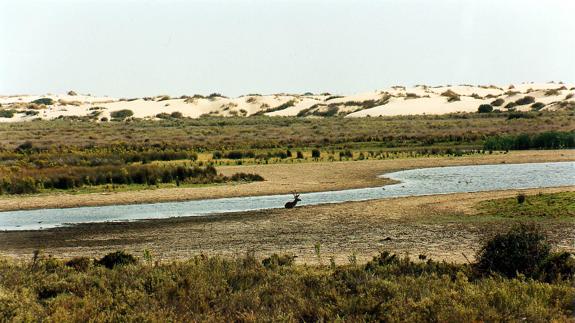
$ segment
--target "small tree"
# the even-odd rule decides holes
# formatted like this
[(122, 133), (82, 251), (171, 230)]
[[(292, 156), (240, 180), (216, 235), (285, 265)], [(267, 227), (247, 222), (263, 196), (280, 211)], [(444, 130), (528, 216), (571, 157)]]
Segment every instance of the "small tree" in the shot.
[(321, 154), (320, 150), (318, 149), (313, 149), (312, 152), (312, 158), (320, 158)]
[(526, 198), (525, 194), (521, 193), (520, 192), (517, 196), (517, 200), (518, 204), (523, 204), (525, 202)]
[(493, 111), (493, 106), (489, 104), (481, 104), (478, 109), (478, 113), (488, 113)]
[(550, 246), (546, 239), (545, 235), (532, 225), (522, 224), (513, 228), (509, 232), (502, 234), (498, 234), (486, 243), (479, 251), (477, 255), (478, 262), (476, 266), (479, 272), (486, 273), (495, 272), (511, 278), (516, 277), (518, 273), (529, 277), (533, 277), (537, 274), (538, 268), (550, 254)]

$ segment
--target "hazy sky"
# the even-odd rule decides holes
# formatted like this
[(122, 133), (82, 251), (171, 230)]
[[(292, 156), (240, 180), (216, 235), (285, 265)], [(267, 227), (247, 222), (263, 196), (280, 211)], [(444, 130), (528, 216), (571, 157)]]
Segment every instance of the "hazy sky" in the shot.
[(174, 95), (218, 92), (232, 96), (249, 93), (306, 92), (356, 93), (398, 84), (502, 84), (527, 81), (543, 82), (552, 81), (575, 82), (575, 1), (571, 0), (386, 0), (377, 1), (355, 0), (298, 1), (258, 0), (203, 1), (55, 0), (0, 0), (0, 94), (64, 92), (72, 88), (78, 92), (126, 97), (162, 94)]

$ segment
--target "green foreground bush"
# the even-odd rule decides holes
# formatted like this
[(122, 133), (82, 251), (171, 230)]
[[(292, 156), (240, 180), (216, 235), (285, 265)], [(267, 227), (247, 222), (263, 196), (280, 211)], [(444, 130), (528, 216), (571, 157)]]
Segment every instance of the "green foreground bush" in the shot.
[[(492, 266), (486, 271), (477, 270), (482, 262), (462, 265), (423, 259), (415, 261), (385, 251), (363, 266), (353, 262), (349, 265), (311, 266), (294, 265), (294, 256), (275, 254), (260, 261), (250, 254), (242, 258), (226, 259), (215, 257), (198, 256), (184, 262), (154, 263), (149, 252), (144, 252), (145, 262), (140, 262), (133, 256), (121, 251), (109, 254), (98, 260), (91, 261), (87, 258), (75, 258), (65, 263), (54, 258), (35, 253), (34, 262), (28, 263), (0, 260), (0, 321), (307, 321), (403, 321), (407, 322), (534, 321), (567, 321), (572, 318), (575, 290), (573, 278), (575, 263), (569, 253), (549, 254), (544, 239), (529, 227), (521, 226), (492, 240), (483, 248), (499, 252), (498, 257), (522, 256), (515, 269), (526, 274), (525, 268), (538, 268), (532, 272), (545, 273), (536, 280), (521, 275), (511, 279), (493, 273), (505, 267)], [(543, 247), (522, 249), (522, 245)], [(483, 251), (482, 256), (491, 257)], [(520, 241), (518, 249), (514, 244)]]

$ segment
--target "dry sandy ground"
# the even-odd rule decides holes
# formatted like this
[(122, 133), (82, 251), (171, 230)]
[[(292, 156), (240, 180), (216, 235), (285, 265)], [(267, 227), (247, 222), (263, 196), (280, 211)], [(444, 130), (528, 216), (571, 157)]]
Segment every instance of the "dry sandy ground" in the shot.
[[(94, 224), (40, 231), (0, 233), (1, 254), (18, 258), (30, 258), (34, 249), (42, 249), (56, 257), (91, 256), (98, 257), (108, 252), (123, 249), (141, 256), (144, 249), (150, 250), (156, 259), (188, 258), (200, 254), (233, 257), (255, 252), (256, 256), (262, 257), (276, 253), (288, 253), (298, 256), (297, 261), (312, 264), (318, 263), (314, 245), (320, 243), (321, 261), (326, 264), (331, 256), (339, 263), (346, 263), (351, 255), (356, 255), (357, 261), (362, 262), (383, 250), (414, 256), (424, 254), (435, 259), (462, 262), (472, 259), (481, 241), (495, 232), (505, 230), (511, 223), (499, 221), (478, 221), (475, 205), (482, 200), (515, 196), (517, 191), (507, 191), (400, 198), (302, 207), (291, 210), (281, 209), (193, 218), (178, 218), (127, 223)], [(560, 249), (575, 251), (575, 223), (567, 221), (560, 222), (545, 222), (543, 227)], [(575, 187), (524, 190), (528, 195), (543, 192), (575, 191)]]
[[(0, 104), (7, 109), (15, 109), (21, 112), (10, 118), (0, 118), (0, 122), (28, 121), (37, 118), (50, 120), (63, 116), (87, 116), (93, 113), (99, 113), (97, 119), (104, 117), (109, 119), (111, 112), (126, 109), (132, 110), (136, 118), (156, 119), (157, 114), (179, 112), (186, 117), (196, 118), (206, 114), (224, 116), (248, 116), (257, 113), (263, 113), (270, 116), (294, 116), (303, 110), (313, 107), (312, 111), (323, 112), (336, 105), (339, 113), (343, 113), (351, 117), (407, 115), (428, 114), (442, 114), (460, 112), (476, 112), (480, 104), (488, 104), (499, 98), (505, 101), (500, 107), (494, 107), (505, 111), (504, 106), (526, 96), (533, 96), (537, 102), (547, 105), (543, 110), (557, 110), (560, 102), (575, 102), (575, 88), (573, 84), (546, 83), (542, 84), (524, 83), (511, 86), (481, 86), (465, 85), (432, 87), (423, 85), (412, 87), (396, 86), (375, 91), (351, 95), (311, 94), (304, 95), (296, 94), (249, 95), (234, 98), (219, 97), (175, 98), (160, 96), (145, 98), (124, 99), (83, 95), (60, 95), (62, 94), (0, 96)], [(38, 115), (27, 115), (23, 112), (31, 109), (28, 103), (40, 98), (52, 98), (56, 103), (52, 105), (34, 107)], [(441, 94), (449, 90), (459, 96), (460, 100), (449, 102), (447, 97)], [(515, 107), (519, 110), (530, 111), (531, 104)], [(552, 93), (547, 90), (557, 90)]]
[[(301, 207), (291, 210), (280, 209), (192, 218), (180, 218), (123, 223), (94, 224), (40, 231), (18, 232), (0, 232), (1, 254), (27, 259), (35, 249), (41, 248), (58, 257), (69, 257), (81, 255), (100, 256), (107, 252), (124, 249), (140, 255), (147, 248), (159, 259), (186, 258), (199, 254), (237, 256), (252, 251), (260, 257), (276, 253), (290, 253), (296, 255), (299, 262), (318, 263), (313, 246), (319, 243), (321, 247), (321, 261), (327, 263), (332, 256), (340, 263), (348, 261), (348, 257), (355, 254), (359, 261), (364, 261), (383, 249), (413, 256), (425, 254), (434, 258), (462, 262), (466, 257), (472, 259), (481, 239), (508, 226), (508, 222), (477, 219), (475, 205), (481, 200), (515, 196), (517, 191), (503, 191), (402, 198)], [(120, 193), (113, 195), (72, 196), (55, 198), (37, 197), (18, 199), (28, 206), (39, 206), (43, 203), (54, 205), (70, 204), (70, 198), (79, 198), (75, 203), (120, 201), (126, 202), (146, 196), (158, 200), (170, 194), (188, 198), (278, 193), (293, 190), (304, 191), (380, 185), (386, 181), (374, 176), (392, 170), (407, 168), (466, 164), (559, 161), (574, 160), (574, 151), (530, 151), (496, 155), (474, 156), (453, 158), (411, 159), (381, 161), (345, 162), (290, 165), (248, 166), (226, 168), (225, 172), (252, 169), (268, 178), (268, 182), (247, 184), (230, 188), (225, 186), (193, 189), (178, 189)], [(545, 222), (544, 228), (560, 249), (575, 250), (575, 224), (571, 221)], [(529, 195), (540, 192), (575, 191), (575, 187), (525, 190)], [(13, 202), (10, 198), (1, 202)]]
[(13, 196), (0, 198), (0, 211), (41, 208), (60, 208), (69, 207), (178, 201), (198, 199), (277, 194), (284, 194), (296, 191), (300, 193), (388, 185), (390, 180), (376, 176), (398, 170), (429, 167), (462, 165), (562, 161), (575, 160), (575, 150), (557, 150), (555, 151), (517, 151), (506, 154), (480, 155), (473, 155), (460, 157), (422, 158), (320, 163), (306, 163), (221, 167), (217, 169), (227, 175), (239, 172), (257, 173), (264, 177), (266, 181), (243, 184), (188, 188), (171, 188), (136, 191), (86, 194), (57, 194), (33, 196)]

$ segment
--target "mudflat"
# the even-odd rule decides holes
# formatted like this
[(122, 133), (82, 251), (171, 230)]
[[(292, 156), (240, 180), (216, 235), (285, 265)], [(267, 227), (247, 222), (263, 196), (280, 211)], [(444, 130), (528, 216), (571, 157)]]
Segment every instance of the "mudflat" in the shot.
[[(17, 258), (29, 258), (34, 250), (41, 249), (57, 257), (67, 258), (75, 256), (99, 256), (115, 250), (127, 250), (137, 255), (146, 250), (150, 250), (156, 259), (183, 259), (202, 254), (232, 257), (250, 252), (262, 257), (275, 253), (286, 253), (296, 255), (298, 262), (314, 264), (320, 261), (327, 263), (332, 256), (337, 263), (346, 263), (351, 255), (361, 262), (383, 250), (415, 256), (422, 254), (432, 258), (458, 262), (472, 260), (481, 240), (505, 229), (517, 222), (478, 218), (477, 203), (490, 199), (517, 196), (518, 190), (504, 191), (454, 194), (400, 198), (299, 207), (291, 210), (279, 209), (198, 217), (190, 217), (132, 222), (90, 224), (39, 231), (17, 231), (0, 233), (0, 243), (3, 247), (2, 254)], [(566, 220), (546, 222), (543, 228), (560, 249), (575, 252), (575, 221)], [(521, 190), (528, 195), (569, 191), (575, 191), (575, 187)], [(320, 246), (319, 258), (315, 246)]]

